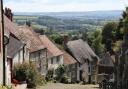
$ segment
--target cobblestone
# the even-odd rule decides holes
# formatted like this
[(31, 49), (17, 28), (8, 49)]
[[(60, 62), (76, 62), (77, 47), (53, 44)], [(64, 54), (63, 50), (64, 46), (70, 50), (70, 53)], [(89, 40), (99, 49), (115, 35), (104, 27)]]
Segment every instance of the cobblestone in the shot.
[(16, 89), (26, 89), (27, 85), (28, 84), (21, 84), (23, 85), (18, 85), (15, 87), (13, 88)]
[(97, 86), (98, 85), (87, 85), (73, 84), (68, 84), (54, 83), (50, 83), (44, 86), (39, 87), (36, 89), (98, 89)]

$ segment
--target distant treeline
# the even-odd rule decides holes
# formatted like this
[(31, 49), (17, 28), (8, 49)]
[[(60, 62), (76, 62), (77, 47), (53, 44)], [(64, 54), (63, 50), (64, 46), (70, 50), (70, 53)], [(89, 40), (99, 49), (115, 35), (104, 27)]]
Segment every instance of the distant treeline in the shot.
[(112, 21), (115, 20), (113, 21), (118, 21), (117, 17), (116, 19), (109, 18), (105, 17), (107, 18), (101, 18), (97, 17), (97, 18), (90, 17), (86, 18), (88, 17), (74, 18), (63, 18), (47, 16), (23, 16), (17, 15), (19, 16), (14, 16), (14, 20), (18, 25), (22, 25), (26, 23), (26, 21), (30, 21), (32, 25), (34, 25), (35, 26), (36, 24), (36, 28), (34, 29), (39, 30), (43, 29), (43, 26), (47, 27), (52, 30), (57, 31), (82, 31), (84, 30), (93, 31), (97, 28), (102, 28), (106, 22)]

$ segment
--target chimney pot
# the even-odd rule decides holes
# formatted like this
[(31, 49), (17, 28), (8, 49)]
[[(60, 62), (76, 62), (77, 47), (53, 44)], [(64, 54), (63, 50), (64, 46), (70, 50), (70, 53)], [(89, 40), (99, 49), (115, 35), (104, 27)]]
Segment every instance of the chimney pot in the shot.
[(69, 40), (68, 35), (65, 35), (64, 38), (64, 44), (67, 44)]
[(5, 13), (4, 13), (12, 22), (13, 18), (13, 14), (10, 8), (5, 8)]

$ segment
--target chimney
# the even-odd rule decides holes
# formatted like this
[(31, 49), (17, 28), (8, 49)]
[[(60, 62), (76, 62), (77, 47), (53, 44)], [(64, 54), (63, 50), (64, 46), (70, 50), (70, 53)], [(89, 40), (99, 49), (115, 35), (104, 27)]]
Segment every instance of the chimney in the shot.
[(5, 14), (12, 22), (13, 18), (13, 14), (10, 8), (5, 8)]
[(31, 27), (31, 22), (30, 21), (26, 21), (26, 25), (29, 27)]
[(64, 44), (66, 45), (68, 43), (69, 39), (68, 35), (64, 35)]

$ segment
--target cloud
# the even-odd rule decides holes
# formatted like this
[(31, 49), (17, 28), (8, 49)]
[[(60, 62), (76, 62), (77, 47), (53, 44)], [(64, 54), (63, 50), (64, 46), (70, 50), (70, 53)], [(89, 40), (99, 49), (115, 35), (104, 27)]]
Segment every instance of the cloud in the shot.
[(4, 6), (6, 6), (12, 9), (13, 11), (18, 12), (55, 12), (70, 11), (88, 11), (103, 10), (119, 10), (124, 9), (125, 6), (123, 1), (119, 0), (8, 0), (7, 2), (7, 0), (4, 2)]

